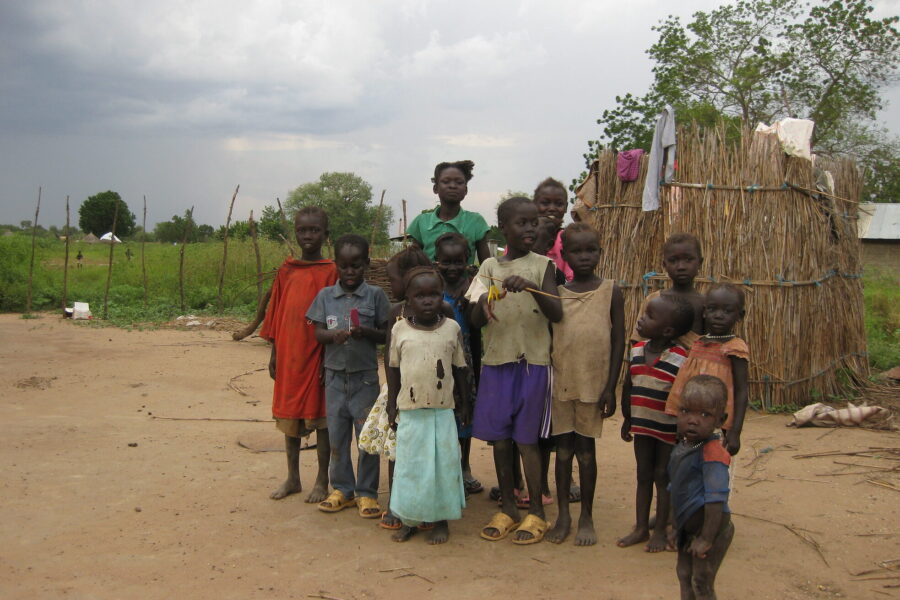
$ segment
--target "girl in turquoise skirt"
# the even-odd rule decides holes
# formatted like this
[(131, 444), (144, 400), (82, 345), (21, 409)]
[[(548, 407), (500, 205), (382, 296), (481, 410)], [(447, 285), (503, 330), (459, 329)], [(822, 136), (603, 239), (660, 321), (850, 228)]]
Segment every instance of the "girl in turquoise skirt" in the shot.
[[(470, 406), (464, 350), (459, 324), (443, 314), (443, 281), (432, 267), (414, 267), (404, 277), (406, 303), (405, 318), (396, 322), (392, 329), (387, 370), (388, 395), (387, 410), (391, 424), (396, 428), (396, 459), (390, 503), (390, 512), (401, 520), (403, 526), (391, 536), (394, 541), (406, 541), (419, 530), (421, 523), (435, 523), (429, 534), (429, 544), (444, 544), (449, 536), (448, 521), (461, 518), (465, 498), (454, 407), (458, 409), (463, 425), (470, 421)], [(454, 388), (461, 390), (459, 397), (460, 406), (455, 407)], [(398, 410), (404, 414), (397, 420)]]

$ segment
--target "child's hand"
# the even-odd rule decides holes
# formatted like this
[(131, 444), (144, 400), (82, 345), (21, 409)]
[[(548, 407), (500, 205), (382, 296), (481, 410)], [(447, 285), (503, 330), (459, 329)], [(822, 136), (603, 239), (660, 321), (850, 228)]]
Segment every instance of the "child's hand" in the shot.
[(350, 335), (350, 330), (339, 329), (333, 331), (332, 338), (332, 343), (337, 344), (343, 344), (349, 339)]
[(495, 321), (499, 321), (492, 309), (491, 304), (488, 300), (488, 294), (484, 292), (479, 299), (478, 302), (482, 308), (488, 322)]
[(355, 327), (351, 327), (350, 331), (350, 335), (355, 339), (360, 339), (364, 337), (364, 332), (362, 326), (357, 326)]
[(396, 402), (388, 401), (386, 407), (389, 423), (390, 427), (395, 430), (397, 426), (396, 420), (398, 412)]
[(687, 552), (696, 558), (703, 559), (707, 558), (707, 554), (712, 546), (711, 542), (709, 542), (702, 538), (698, 537), (693, 540)]
[(624, 418), (621, 428), (621, 438), (626, 442), (630, 442), (634, 439), (630, 432), (631, 422), (630, 418)]
[(460, 408), (458, 412), (461, 426), (466, 426), (470, 424), (472, 416), (471, 403), (464, 403)]
[(736, 455), (739, 451), (741, 446), (740, 435), (736, 430), (729, 430), (723, 440), (723, 444), (731, 456)]
[(503, 280), (503, 287), (507, 290), (514, 293), (518, 293), (527, 290), (525, 288), (540, 289), (540, 286), (518, 275), (512, 275)]
[(605, 419), (610, 417), (615, 413), (616, 407), (616, 400), (614, 392), (610, 390), (605, 390), (601, 395), (599, 401), (601, 408), (601, 418)]
[(271, 379), (276, 380), (276, 358), (274, 354), (273, 354), (270, 359), (268, 366), (269, 376), (270, 374)]
[(677, 532), (672, 526), (667, 529), (667, 540), (669, 548), (677, 548), (678, 537)]

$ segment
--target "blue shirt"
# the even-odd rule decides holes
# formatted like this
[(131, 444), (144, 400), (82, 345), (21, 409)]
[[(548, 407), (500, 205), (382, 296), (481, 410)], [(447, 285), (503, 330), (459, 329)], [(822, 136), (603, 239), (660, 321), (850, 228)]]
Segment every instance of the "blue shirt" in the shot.
[(729, 491), (729, 468), (731, 457), (723, 446), (718, 435), (714, 435), (704, 443), (693, 447), (683, 442), (677, 444), (671, 453), (668, 469), (670, 480), (669, 486), (675, 522), (676, 531), (681, 531), (689, 518), (706, 504), (723, 502), (723, 513), (729, 513), (728, 501)]
[[(347, 292), (341, 287), (340, 282), (320, 290), (306, 314), (307, 318), (313, 322), (323, 324), (330, 330), (343, 328), (349, 330), (351, 309), (356, 308), (359, 314), (360, 326), (378, 329), (387, 322), (390, 303), (384, 291), (379, 287), (370, 285), (363, 281), (353, 292)], [(352, 337), (344, 344), (325, 344), (324, 367), (329, 370), (351, 372), (378, 370), (376, 342), (366, 338), (357, 339)]]

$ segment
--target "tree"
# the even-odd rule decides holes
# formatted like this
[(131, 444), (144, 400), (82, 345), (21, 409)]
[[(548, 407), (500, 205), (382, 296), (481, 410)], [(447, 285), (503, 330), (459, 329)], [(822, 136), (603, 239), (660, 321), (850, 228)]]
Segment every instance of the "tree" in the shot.
[(287, 222), (282, 219), (280, 211), (276, 207), (267, 205), (263, 210), (258, 225), (258, 232), (265, 238), (274, 241), (281, 241), (281, 235), (290, 241), (290, 229)]
[(696, 12), (687, 26), (672, 15), (653, 28), (660, 36), (647, 52), (654, 62), (654, 80), (645, 96), (617, 95), (615, 108), (604, 111), (598, 122), (603, 128), (604, 139), (589, 141), (585, 159), (588, 166), (600, 149), (649, 148), (657, 114), (664, 104), (673, 104), (679, 122), (695, 120), (702, 125), (725, 119), (729, 130), (736, 135), (743, 123), (752, 126), (761, 121), (768, 123), (789, 116), (815, 120), (814, 151), (827, 155), (854, 153), (861, 163), (876, 171), (883, 166), (873, 156), (884, 153), (891, 140), (870, 135), (869, 153), (861, 154), (847, 131), (871, 128), (877, 112), (883, 105), (879, 90), (895, 81), (900, 48), (896, 16), (878, 20), (870, 18), (873, 7), (865, 0), (837, 1), (811, 4), (798, 0), (740, 0), (706, 12)]
[(153, 230), (153, 234), (157, 241), (165, 243), (181, 243), (184, 238), (186, 228), (188, 228), (188, 236), (187, 241), (192, 242), (196, 241), (196, 235), (197, 227), (195, 222), (190, 214), (190, 211), (186, 210), (184, 216), (173, 215), (172, 219), (169, 221), (157, 223)]
[(135, 217), (118, 193), (111, 191), (105, 191), (92, 196), (86, 199), (79, 208), (79, 226), (83, 231), (92, 233), (99, 237), (112, 230), (113, 221), (116, 204), (118, 204), (118, 211), (115, 235), (120, 238), (131, 235), (135, 227)]
[(372, 186), (357, 175), (347, 172), (331, 172), (322, 174), (317, 182), (303, 184), (290, 192), (285, 203), (285, 208), (288, 218), (292, 219), (297, 210), (306, 206), (317, 206), (322, 208), (328, 213), (331, 238), (335, 240), (342, 235), (352, 232), (371, 240), (373, 228), (376, 228), (375, 244), (387, 244), (389, 237), (389, 226), (393, 219), (393, 210), (388, 206), (383, 206), (379, 216), (379, 207), (372, 202)]

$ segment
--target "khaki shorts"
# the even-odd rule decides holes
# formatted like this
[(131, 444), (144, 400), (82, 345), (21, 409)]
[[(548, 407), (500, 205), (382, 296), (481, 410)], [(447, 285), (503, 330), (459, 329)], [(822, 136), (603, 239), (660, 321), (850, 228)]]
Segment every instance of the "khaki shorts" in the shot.
[(574, 432), (580, 435), (591, 438), (600, 438), (602, 433), (603, 421), (601, 417), (602, 410), (600, 402), (587, 403), (576, 400), (566, 401), (552, 400), (551, 417), (552, 435), (559, 435)]
[(318, 429), (327, 429), (327, 421), (325, 417), (314, 419), (290, 419), (274, 417), (276, 424), (276, 428), (287, 436), (299, 438), (308, 436), (314, 431)]

